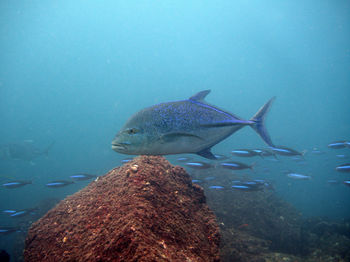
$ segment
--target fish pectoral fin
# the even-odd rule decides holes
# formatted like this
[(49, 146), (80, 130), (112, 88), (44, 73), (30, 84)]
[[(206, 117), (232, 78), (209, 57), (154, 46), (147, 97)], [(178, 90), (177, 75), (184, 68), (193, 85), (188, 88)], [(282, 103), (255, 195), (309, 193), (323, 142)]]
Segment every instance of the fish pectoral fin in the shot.
[(197, 154), (203, 157), (208, 159), (217, 160), (217, 159), (212, 153), (210, 150), (212, 149), (208, 148), (206, 149), (205, 149), (201, 151), (197, 152)]
[(160, 138), (160, 139), (163, 143), (168, 142), (173, 142), (181, 138), (188, 137), (196, 138), (197, 139), (204, 140), (204, 139), (196, 135), (190, 133), (176, 132), (170, 132), (172, 133), (167, 133), (162, 135)]

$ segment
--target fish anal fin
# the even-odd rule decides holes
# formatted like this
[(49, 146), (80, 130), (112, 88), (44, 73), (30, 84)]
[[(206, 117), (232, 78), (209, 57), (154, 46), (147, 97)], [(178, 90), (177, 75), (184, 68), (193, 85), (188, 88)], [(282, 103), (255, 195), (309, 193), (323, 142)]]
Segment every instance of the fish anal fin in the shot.
[(213, 160), (217, 160), (217, 159), (212, 153), (210, 150), (210, 148), (206, 148), (208, 149), (205, 149), (201, 151), (197, 152), (197, 154), (205, 158)]

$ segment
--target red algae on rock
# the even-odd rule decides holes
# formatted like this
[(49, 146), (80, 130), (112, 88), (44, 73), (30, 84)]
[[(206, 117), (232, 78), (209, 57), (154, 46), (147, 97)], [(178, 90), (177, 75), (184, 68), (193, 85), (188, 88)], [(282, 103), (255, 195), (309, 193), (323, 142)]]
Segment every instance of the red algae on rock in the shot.
[(192, 184), (189, 176), (183, 168), (173, 166), (161, 156), (141, 156), (119, 168), (114, 169), (72, 196), (66, 198), (39, 220), (33, 224), (28, 233), (24, 255), (25, 261), (176, 261), (219, 261), (219, 231), (214, 214), (208, 208), (202, 188)]

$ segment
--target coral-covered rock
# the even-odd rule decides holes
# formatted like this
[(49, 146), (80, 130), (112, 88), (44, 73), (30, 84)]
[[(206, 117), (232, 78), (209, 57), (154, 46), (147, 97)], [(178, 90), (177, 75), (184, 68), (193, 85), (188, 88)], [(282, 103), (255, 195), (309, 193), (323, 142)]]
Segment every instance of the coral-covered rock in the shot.
[(28, 233), (24, 255), (25, 261), (176, 261), (219, 261), (219, 230), (213, 213), (208, 209), (202, 188), (192, 184), (189, 176), (182, 167), (173, 167), (164, 157), (146, 156), (137, 158), (121, 167), (114, 169), (79, 192), (66, 198), (39, 220), (33, 224)]

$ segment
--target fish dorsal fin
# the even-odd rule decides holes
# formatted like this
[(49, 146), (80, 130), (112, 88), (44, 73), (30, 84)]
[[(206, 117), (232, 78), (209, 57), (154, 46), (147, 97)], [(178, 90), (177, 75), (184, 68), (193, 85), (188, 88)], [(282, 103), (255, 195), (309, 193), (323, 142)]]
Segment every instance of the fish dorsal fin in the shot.
[(204, 102), (205, 97), (209, 94), (211, 90), (206, 90), (199, 92), (196, 94), (190, 97), (189, 100), (201, 102)]

